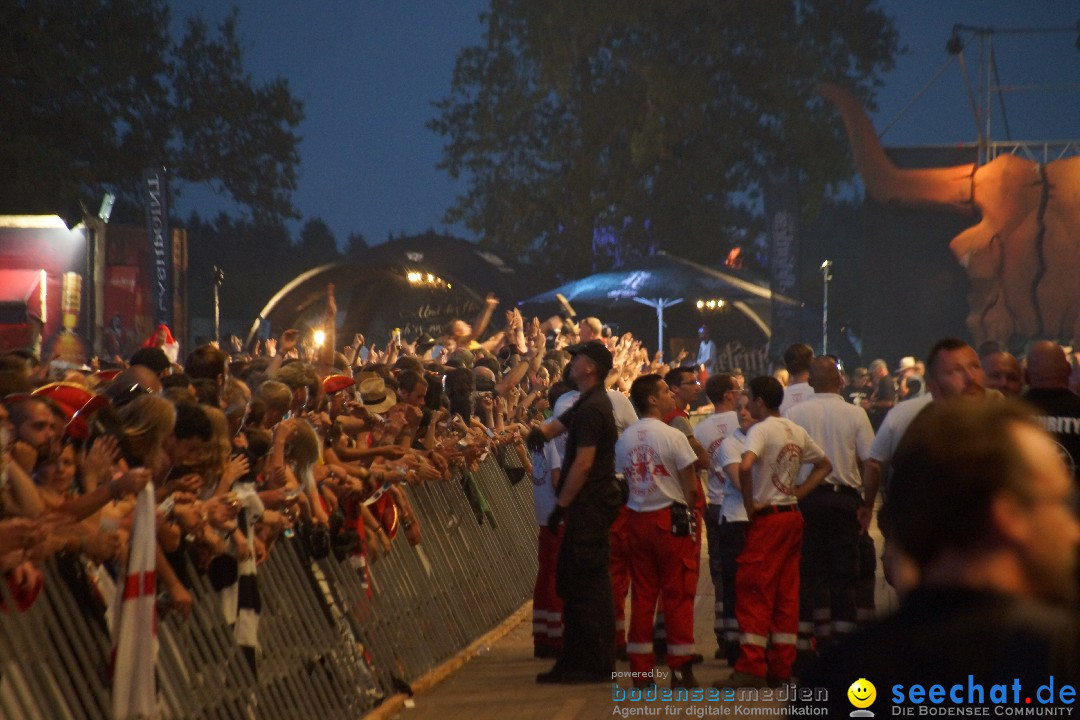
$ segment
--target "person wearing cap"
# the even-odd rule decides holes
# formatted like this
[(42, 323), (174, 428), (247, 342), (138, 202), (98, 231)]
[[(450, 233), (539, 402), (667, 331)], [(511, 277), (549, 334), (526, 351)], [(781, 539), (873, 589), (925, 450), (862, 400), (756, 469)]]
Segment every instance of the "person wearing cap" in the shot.
[(862, 401), (868, 397), (873, 389), (872, 379), (867, 368), (861, 366), (855, 368), (852, 372), (850, 379), (850, 383), (844, 389), (842, 395), (846, 401), (857, 406), (862, 407)]
[(923, 376), (917, 372), (915, 359), (912, 355), (901, 358), (896, 374), (897, 400), (901, 401), (922, 396), (925, 391)]
[(601, 341), (575, 346), (572, 352), (570, 375), (581, 394), (572, 407), (561, 416), (534, 429), (529, 436), (530, 449), (539, 450), (547, 440), (566, 431), (567, 440), (556, 504), (548, 519), (548, 529), (556, 528), (564, 516), (566, 523), (556, 571), (557, 590), (564, 603), (563, 617), (564, 625), (563, 648), (553, 668), (536, 676), (539, 683), (576, 683), (609, 682), (614, 666), (615, 617), (609, 565), (609, 530), (625, 500), (623, 490), (616, 480), (614, 469), (617, 433), (611, 404), (604, 387), (604, 381), (613, 366), (613, 357)]
[(164, 351), (159, 347), (143, 347), (133, 353), (129, 361), (129, 365), (139, 365), (147, 367), (153, 372), (160, 377), (171, 373), (172, 368), (172, 364)]

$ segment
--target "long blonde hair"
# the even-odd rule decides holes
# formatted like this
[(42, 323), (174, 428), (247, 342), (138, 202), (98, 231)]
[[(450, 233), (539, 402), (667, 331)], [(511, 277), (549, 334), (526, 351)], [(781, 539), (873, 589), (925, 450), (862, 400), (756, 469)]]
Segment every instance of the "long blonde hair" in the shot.
[(229, 460), (231, 445), (228, 421), (223, 411), (213, 407), (204, 405), (200, 407), (205, 413), (210, 422), (212, 433), (209, 441), (205, 445), (198, 458), (198, 464), (203, 471), (205, 476), (216, 481), (221, 477)]
[(159, 395), (140, 395), (116, 411), (123, 427), (123, 448), (127, 454), (152, 470), (162, 469), (166, 461), (163, 445), (166, 439), (173, 430), (176, 422), (176, 410), (172, 403)]
[(321, 444), (312, 424), (300, 418), (297, 422), (297, 433), (290, 441), (286, 449), (286, 461), (292, 464), (297, 478), (303, 487), (310, 488), (314, 482), (313, 468), (319, 462), (321, 454)]

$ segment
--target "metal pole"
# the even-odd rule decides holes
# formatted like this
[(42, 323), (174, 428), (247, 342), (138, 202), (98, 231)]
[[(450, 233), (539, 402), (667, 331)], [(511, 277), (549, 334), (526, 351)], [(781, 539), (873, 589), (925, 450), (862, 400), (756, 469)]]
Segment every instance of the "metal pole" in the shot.
[(827, 259), (819, 266), (823, 276), (823, 305), (822, 328), (823, 337), (822, 348), (822, 354), (828, 354), (827, 344), (828, 340), (828, 288), (829, 282), (832, 278), (831, 273), (832, 261)]
[(664, 350), (663, 339), (663, 334), (664, 320), (663, 322), (664, 308), (663, 299), (660, 299), (656, 305), (656, 309), (658, 324), (658, 350), (662, 351)]
[(220, 348), (220, 288), (224, 280), (224, 273), (218, 266), (214, 265), (213, 270), (214, 302), (214, 339)]

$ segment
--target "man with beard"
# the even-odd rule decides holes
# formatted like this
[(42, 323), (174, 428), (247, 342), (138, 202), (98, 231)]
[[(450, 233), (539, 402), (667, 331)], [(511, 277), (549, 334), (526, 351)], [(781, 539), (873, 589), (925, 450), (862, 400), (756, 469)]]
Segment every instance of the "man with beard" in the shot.
[[(806, 687), (827, 688), (831, 717), (849, 713), (848, 688), (859, 678), (888, 683), (893, 707), (922, 703), (939, 688), (934, 704), (945, 707), (1002, 704), (991, 689), (999, 685), (1008, 688), (1008, 703), (1020, 703), (1049, 681), (1057, 688), (1077, 685), (1077, 623), (1062, 605), (1075, 598), (1080, 523), (1075, 513), (1073, 481), (1051, 439), (1031, 416), (1029, 407), (1009, 401), (982, 403), (949, 399), (932, 403), (911, 424), (893, 458), (893, 476), (880, 519), (883, 527), (917, 567), (917, 580), (895, 614), (823, 656), (818, 666), (801, 680)], [(1053, 705), (1073, 702), (1052, 690), (1049, 699), (1040, 691), (1039, 703)]]
[(26, 472), (31, 472), (40, 464), (51, 457), (55, 449), (55, 442), (59, 437), (51, 408), (47, 402), (37, 397), (28, 397), (9, 404), (10, 419), (15, 431), (15, 441), (12, 456), (17, 460)]
[[(976, 351), (963, 340), (949, 337), (940, 340), (931, 348), (927, 360), (927, 381), (928, 395), (901, 403), (889, 412), (875, 436), (866, 465), (864, 481), (864, 502), (858, 512), (863, 535), (861, 542), (872, 544), (867, 532), (878, 491), (892, 457), (911, 422), (932, 402), (952, 398), (984, 399), (991, 395), (996, 398), (1002, 397), (997, 391), (987, 391), (985, 375)], [(894, 555), (887, 541), (883, 556), (883, 567), (888, 581), (902, 593), (909, 582), (913, 582), (914, 567)]]

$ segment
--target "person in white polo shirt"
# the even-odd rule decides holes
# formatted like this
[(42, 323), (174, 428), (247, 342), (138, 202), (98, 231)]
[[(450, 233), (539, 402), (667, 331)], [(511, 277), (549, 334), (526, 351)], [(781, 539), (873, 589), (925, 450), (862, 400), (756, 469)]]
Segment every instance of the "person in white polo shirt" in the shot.
[[(705, 526), (707, 537), (710, 574), (714, 589), (715, 606), (714, 615), (714, 630), (718, 647), (715, 656), (718, 660), (725, 657), (726, 644), (724, 637), (725, 590), (723, 584), (719, 544), (724, 478), (723, 468), (713, 461), (722, 442), (740, 427), (736, 409), (741, 388), (730, 373), (712, 374), (705, 383), (706, 396), (713, 405), (714, 412), (699, 422), (693, 429), (694, 435), (711, 460), (707, 475), (707, 503), (705, 517)], [(734, 611), (733, 604), (729, 609), (733, 617)]]
[(698, 483), (694, 468), (697, 456), (684, 433), (663, 423), (662, 418), (674, 408), (675, 398), (663, 378), (654, 374), (640, 376), (631, 386), (630, 395), (640, 419), (625, 430), (616, 444), (616, 470), (624, 475), (629, 485), (628, 535), (630, 540), (631, 618), (627, 648), (633, 680), (639, 686), (651, 684), (654, 669), (653, 632), (655, 611), (658, 598), (662, 597), (666, 615), (667, 645), (666, 661), (672, 673), (671, 687), (697, 687), (690, 662), (694, 651), (693, 624), (693, 606), (698, 568), (693, 519)]
[[(833, 470), (817, 488), (798, 503), (805, 523), (800, 574), (800, 614), (798, 647), (800, 664), (821, 650), (823, 643), (837, 640), (854, 632), (856, 627), (856, 584), (859, 566), (858, 557), (861, 526), (857, 514), (862, 502), (862, 464), (868, 458), (874, 434), (866, 412), (844, 400), (840, 394), (844, 385), (841, 371), (835, 359), (829, 356), (818, 356), (811, 364), (809, 381), (815, 392), (806, 401), (791, 408), (785, 416), (805, 429), (811, 438), (821, 446), (833, 465)], [(815, 609), (819, 607), (829, 609), (828, 621), (818, 626), (816, 644), (812, 643), (815, 633)], [(810, 471), (804, 465), (803, 475)]]
[[(795, 648), (798, 619), (799, 565), (804, 523), (796, 505), (832, 471), (832, 465), (822, 450), (800, 426), (780, 416), (779, 409), (784, 396), (783, 388), (775, 378), (761, 375), (749, 383), (751, 414), (758, 422), (749, 430), (739, 472), (745, 507), (750, 520), (747, 530), (745, 549), (739, 558), (736, 582), (736, 613), (740, 628), (740, 652), (733, 675), (722, 683), (726, 687), (762, 687), (769, 683), (782, 684), (790, 681), (796, 653)], [(796, 486), (799, 470), (805, 462), (814, 466), (803, 485)]]
[(810, 364), (814, 356), (814, 351), (810, 346), (804, 343), (795, 343), (785, 350), (783, 357), (789, 377), (780, 409), (782, 415), (793, 406), (804, 401), (814, 393), (808, 382)]
[[(744, 549), (748, 517), (739, 484), (739, 470), (746, 439), (746, 434), (755, 422), (749, 411), (749, 394), (744, 391), (739, 394), (737, 414), (739, 425), (729, 436), (725, 438), (711, 456), (711, 471), (718, 472), (723, 476), (721, 499), (721, 513), (717, 524), (715, 549), (721, 572), (724, 658), (730, 666), (734, 666), (740, 651), (739, 627), (736, 615), (736, 591), (737, 559)], [(714, 549), (712, 529), (710, 527), (710, 562), (712, 562)]]

